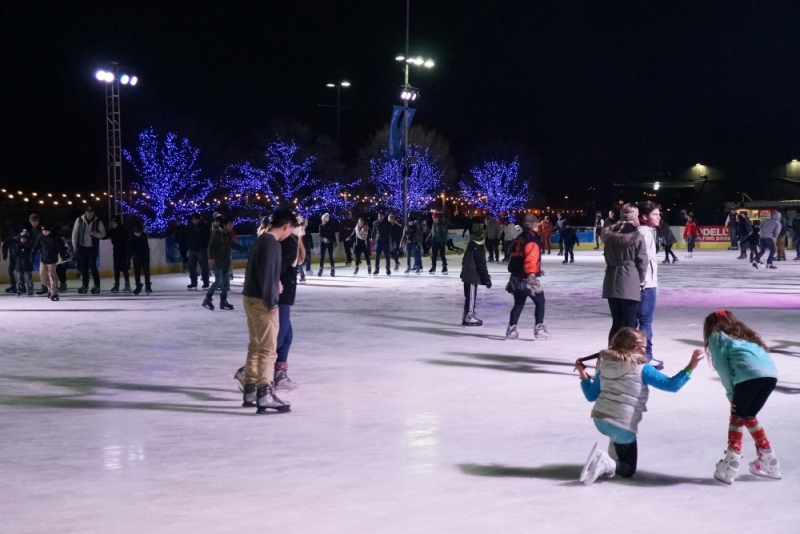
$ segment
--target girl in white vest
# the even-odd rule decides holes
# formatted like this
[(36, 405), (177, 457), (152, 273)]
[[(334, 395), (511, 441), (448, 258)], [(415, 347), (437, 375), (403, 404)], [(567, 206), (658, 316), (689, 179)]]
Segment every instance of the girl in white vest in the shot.
[(642, 332), (625, 326), (613, 337), (610, 348), (599, 353), (596, 376), (592, 379), (587, 373), (584, 365), (580, 359), (576, 361), (576, 369), (580, 372), (582, 390), (587, 400), (595, 403), (591, 416), (597, 429), (610, 438), (608, 453), (599, 449), (595, 443), (579, 479), (589, 486), (601, 475), (612, 477), (616, 474), (625, 478), (632, 477), (636, 473), (638, 452), (636, 435), (649, 395), (649, 386), (669, 392), (677, 392), (686, 384), (699, 361), (703, 359), (703, 351), (699, 349), (694, 351), (688, 365), (671, 379), (646, 363), (646, 335)]

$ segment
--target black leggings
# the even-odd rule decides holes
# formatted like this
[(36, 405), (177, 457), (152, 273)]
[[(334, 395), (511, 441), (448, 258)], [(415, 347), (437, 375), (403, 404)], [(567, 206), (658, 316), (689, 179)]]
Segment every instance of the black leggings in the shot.
[(664, 246), (665, 254), (665, 261), (669, 262), (670, 260), (670, 256), (671, 254), (673, 260), (677, 262), (677, 258), (673, 251), (672, 250), (672, 244), (667, 244)]
[(334, 268), (333, 251), (335, 245), (331, 242), (328, 243), (322, 242), (320, 244), (320, 262), (319, 266), (322, 270), (324, 267), (326, 250), (327, 250), (331, 267)]
[(534, 304), (535, 308), (534, 312), (536, 325), (544, 323), (545, 305), (545, 296), (543, 292), (530, 295), (525, 292), (520, 291), (516, 291), (513, 293), (514, 299), (514, 306), (511, 311), (509, 323), (510, 326), (514, 326), (518, 324), (519, 319), (528, 297), (530, 297)]
[(735, 407), (732, 414), (747, 419), (755, 417), (763, 407), (772, 392), (776, 386), (777, 382), (777, 378), (765, 377), (748, 380), (740, 383), (734, 386), (732, 403)]
[(635, 328), (637, 315), (639, 306), (639, 301), (614, 298), (609, 298), (608, 303), (612, 316), (612, 326), (609, 335), (609, 347), (613, 337), (618, 331), (624, 327), (628, 327)]
[(618, 458), (617, 462), (616, 474), (624, 478), (631, 478), (635, 473), (637, 468), (638, 456), (638, 448), (637, 441), (634, 441), (629, 444), (620, 444), (614, 443), (614, 447)]
[(356, 241), (355, 249), (354, 253), (356, 266), (359, 266), (361, 262), (362, 253), (365, 258), (368, 266), (371, 266), (371, 260), (369, 248), (365, 241), (360, 239)]

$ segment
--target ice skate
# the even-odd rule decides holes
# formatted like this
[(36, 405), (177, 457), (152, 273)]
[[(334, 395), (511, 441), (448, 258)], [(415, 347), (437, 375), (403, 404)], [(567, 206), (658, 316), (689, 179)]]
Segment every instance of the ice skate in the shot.
[(434, 274), (436, 273), (436, 269), (435, 267), (431, 267), (428, 272), (430, 273), (428, 274)]
[(416, 267), (415, 270), (414, 270), (417, 275), (421, 274), (422, 270), (422, 268), (420, 267)]
[(126, 283), (123, 289), (123, 293), (131, 293), (131, 288), (129, 283)]
[(245, 381), (245, 367), (240, 367), (233, 376), (233, 378), (238, 384), (240, 391), (244, 391)]
[(534, 326), (534, 336), (536, 340), (545, 340), (550, 338), (550, 335), (543, 322)]
[[(380, 271), (379, 267), (376, 267), (375, 271), (372, 273), (374, 276), (378, 276), (380, 273)], [(390, 272), (387, 268), (387, 274), (391, 273)]]
[(223, 310), (232, 310), (235, 308), (226, 300), (222, 300), (219, 305), (219, 308)]
[(616, 462), (604, 451), (598, 450), (597, 443), (595, 443), (585, 464), (580, 476), (580, 481), (586, 485), (590, 485), (596, 481), (599, 476), (607, 474), (610, 478), (614, 476), (616, 468)]
[(394, 270), (395, 272), (399, 271), (400, 265), (400, 263), (399, 262), (395, 262), (395, 266)]
[(372, 274), (372, 270), (371, 266), (368, 266), (368, 275)]
[[(257, 398), (256, 383), (243, 383), (241, 388), (243, 392), (243, 398), (242, 407), (256, 407)], [(242, 381), (244, 379), (242, 376)]]
[(119, 293), (120, 291), (119, 284), (116, 284), (111, 288), (110, 293)]
[(484, 322), (472, 314), (465, 314), (462, 320), (462, 326), (469, 327), (482, 327)]
[(257, 387), (257, 414), (265, 414), (269, 410), (274, 410), (278, 413), (290, 412), (290, 402), (283, 401), (276, 396), (272, 386), (265, 386)]
[(10, 293), (8, 294), (15, 293), (17, 292), (16, 287), (12, 286), (5, 290), (5, 293)]
[(100, 286), (98, 285), (94, 285), (91, 290), (91, 294), (99, 294), (101, 290)]
[(140, 294), (143, 287), (143, 285), (141, 284), (136, 284), (136, 286), (133, 292), (133, 295), (138, 295)]
[(34, 292), (31, 288), (31, 290), (28, 290), (27, 294), (29, 297), (33, 297), (34, 296)]
[(78, 289), (78, 293), (80, 294), (84, 294), (88, 293), (88, 286), (83, 285)]
[(448, 270), (446, 266), (445, 265), (442, 269), (441, 274), (446, 275), (448, 274)]
[(773, 451), (764, 449), (757, 449), (758, 458), (755, 460), (749, 463), (749, 471), (755, 475), (773, 479), (782, 479), (779, 463)]
[(51, 301), (56, 302), (60, 300), (59, 296), (57, 295), (52, 295), (49, 297)]
[(405, 270), (404, 274), (409, 274), (411, 272), (411, 268), (409, 267)]
[(670, 260), (665, 260), (660, 263), (664, 264), (669, 264), (671, 263)]
[[(387, 276), (391, 276), (392, 273), (390, 269), (387, 269), (386, 274)], [(377, 275), (377, 270), (376, 273)]]
[(321, 267), (318, 272), (318, 277), (321, 277), (323, 272), (323, 270)]
[(202, 287), (203, 290), (207, 290), (210, 286), (211, 285), (207, 282), (205, 282)]
[(198, 287), (196, 283), (192, 283), (192, 284), (187, 285), (187, 290), (197, 290), (197, 286)]
[(39, 290), (35, 291), (35, 295), (38, 296), (45, 296), (49, 291), (45, 288), (40, 288)]
[(275, 372), (274, 383), (274, 390), (279, 391), (293, 391), (299, 387), (299, 385), (291, 380), (288, 376), (287, 371), (282, 369)]
[(568, 260), (564, 259), (566, 260), (562, 261), (562, 264), (567, 264), (568, 262)]
[(755, 269), (759, 269), (759, 265), (763, 265), (762, 263), (757, 261), (753, 261), (751, 264)]
[(777, 270), (776, 269), (778, 268), (772, 264), (768, 264), (766, 268), (769, 269)]
[(146, 284), (145, 287), (145, 292), (147, 295), (151, 295), (152, 293), (152, 289), (150, 285), (151, 284)]
[(356, 266), (354, 270), (354, 275), (357, 275), (359, 271), (359, 266)]
[[(205, 298), (202, 303), (202, 306), (207, 309), (211, 311), (215, 309), (213, 302), (210, 298)], [(137, 286), (137, 290), (139, 290), (139, 286)]]
[(518, 339), (518, 335), (517, 326), (515, 325), (509, 325), (507, 328), (506, 335), (506, 339)]
[(330, 275), (331, 277), (335, 277), (335, 269), (333, 268), (331, 268)]
[(734, 481), (737, 476), (743, 456), (738, 452), (729, 448), (726, 451), (725, 457), (716, 464), (716, 468), (714, 474), (714, 478), (729, 485)]

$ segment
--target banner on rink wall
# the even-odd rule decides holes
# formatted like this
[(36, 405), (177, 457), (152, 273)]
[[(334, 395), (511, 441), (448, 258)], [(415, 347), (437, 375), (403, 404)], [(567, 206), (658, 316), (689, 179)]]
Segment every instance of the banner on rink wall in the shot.
[(702, 243), (707, 243), (730, 242), (730, 235), (729, 228), (725, 226), (698, 226), (698, 235), (695, 242)]

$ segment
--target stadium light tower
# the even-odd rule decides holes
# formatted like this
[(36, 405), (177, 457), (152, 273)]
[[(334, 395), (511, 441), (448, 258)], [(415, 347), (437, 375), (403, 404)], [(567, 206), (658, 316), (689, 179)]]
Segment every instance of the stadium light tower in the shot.
[(120, 74), (119, 64), (115, 62), (111, 62), (108, 67), (96, 71), (95, 78), (106, 85), (106, 117), (107, 151), (108, 201), (109, 217), (118, 216), (122, 219), (123, 215), (120, 197), (123, 193), (121, 146), (120, 107), (120, 84), (125, 85), (136, 86), (139, 80), (137, 76), (124, 73)]

